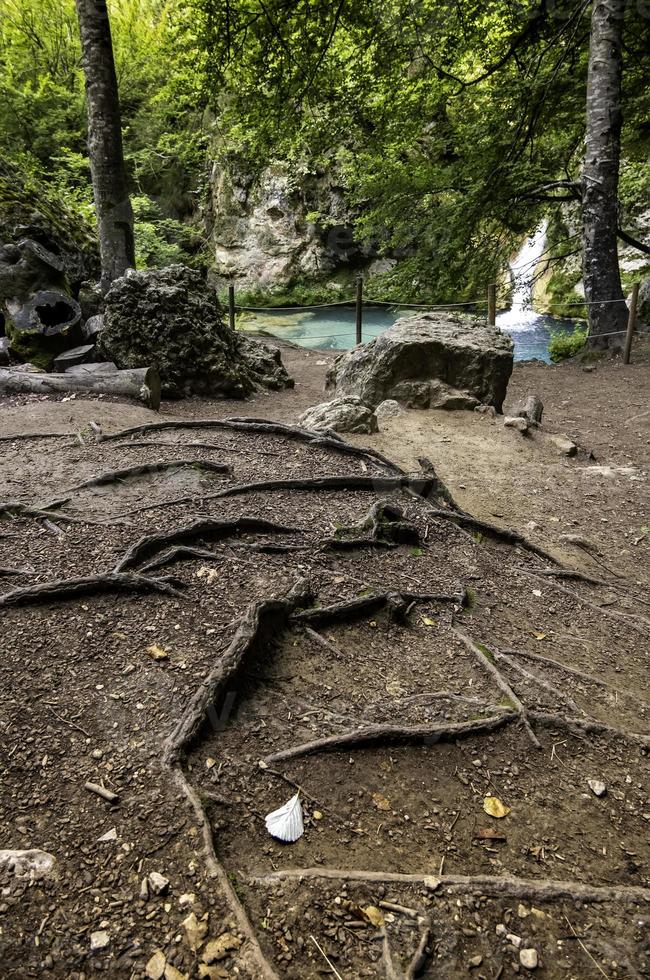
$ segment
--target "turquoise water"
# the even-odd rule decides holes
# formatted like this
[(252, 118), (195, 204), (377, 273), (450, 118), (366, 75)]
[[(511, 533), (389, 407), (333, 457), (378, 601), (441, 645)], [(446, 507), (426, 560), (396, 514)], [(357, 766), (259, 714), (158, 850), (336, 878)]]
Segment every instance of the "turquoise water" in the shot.
[[(240, 326), (249, 331), (264, 331), (307, 348), (316, 349), (320, 348), (342, 350), (355, 346), (355, 311), (353, 307), (335, 307), (326, 309), (304, 312), (280, 312), (248, 313)], [(528, 311), (519, 316), (510, 311), (497, 317), (497, 324), (514, 339), (514, 358), (518, 361), (536, 358), (549, 363), (548, 347), (551, 331), (561, 330), (571, 334), (575, 325), (571, 320), (562, 320)], [(391, 326), (402, 316), (413, 315), (414, 311), (370, 307), (364, 308), (362, 338), (365, 342), (377, 336)]]

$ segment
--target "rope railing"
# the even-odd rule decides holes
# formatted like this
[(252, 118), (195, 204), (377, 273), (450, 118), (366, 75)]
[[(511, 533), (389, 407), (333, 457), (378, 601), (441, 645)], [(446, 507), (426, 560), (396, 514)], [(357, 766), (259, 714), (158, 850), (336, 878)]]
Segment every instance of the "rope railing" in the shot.
[[(320, 304), (260, 307), (239, 305), (235, 301), (235, 288), (232, 283), (228, 288), (230, 325), (235, 330), (235, 312), (268, 313), (294, 313), (344, 307), (356, 308), (356, 345), (362, 343), (362, 312), (364, 307), (376, 307), (393, 309), (434, 310), (452, 310), (458, 308), (482, 308), (487, 306), (487, 321), (489, 325), (496, 325), (496, 284), (492, 283), (487, 286), (487, 297), (469, 301), (440, 304), (420, 304), (372, 299), (363, 301), (363, 281), (360, 275), (357, 280), (356, 298)], [(633, 284), (627, 329), (587, 336), (587, 341), (618, 335), (626, 334), (624, 362), (629, 363), (632, 338), (636, 324), (636, 311), (638, 302), (639, 282)], [(579, 300), (546, 304), (547, 309), (559, 309), (569, 307), (597, 307), (612, 304), (626, 303), (624, 298), (604, 300)], [(336, 339), (350, 336), (346, 333), (331, 334), (309, 337), (309, 341)]]

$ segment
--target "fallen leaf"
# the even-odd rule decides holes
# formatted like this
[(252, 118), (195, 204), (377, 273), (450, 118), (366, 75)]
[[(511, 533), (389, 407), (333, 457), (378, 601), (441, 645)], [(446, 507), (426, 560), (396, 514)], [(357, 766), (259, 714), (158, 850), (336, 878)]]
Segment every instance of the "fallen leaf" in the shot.
[(542, 632), (538, 633), (535, 633), (535, 639), (538, 640), (543, 640), (546, 638), (546, 634)]
[(373, 802), (376, 808), (382, 811), (389, 811), (391, 807), (390, 801), (382, 794), (378, 792), (372, 794)]
[(492, 796), (486, 796), (483, 802), (483, 810), (489, 815), (496, 818), (502, 818), (506, 816), (511, 812), (511, 808), (507, 807), (498, 797)]
[(181, 923), (186, 935), (187, 943), (192, 951), (196, 952), (208, 933), (208, 913), (199, 921), (195, 913), (191, 912)]
[(323, 818), (323, 814), (322, 812), (318, 810), (314, 810), (312, 815), (314, 819), (318, 821), (322, 819)]
[(542, 595), (542, 591), (538, 589), (534, 589), (532, 593), (533, 595), (537, 597), (541, 597)]
[(159, 661), (168, 659), (168, 654), (163, 648), (155, 644), (147, 648), (147, 652), (150, 657), (155, 661)]
[(398, 680), (390, 680), (385, 686), (386, 691), (389, 695), (394, 696), (400, 696), (406, 693), (406, 690)]
[(232, 933), (226, 932), (216, 939), (210, 940), (206, 945), (202, 953), (201, 957), (203, 961), (209, 964), (222, 959), (241, 945), (241, 939)]
[(432, 626), (436, 626), (437, 622), (427, 617), (422, 617), (421, 621), (425, 625), (430, 627)]
[(196, 573), (196, 577), (200, 579), (205, 578), (207, 584), (210, 585), (219, 578), (220, 573), (217, 569), (206, 566), (201, 566)]
[(379, 928), (384, 925), (384, 917), (380, 909), (375, 906), (369, 905), (360, 909), (363, 918), (376, 928)]
[(473, 835), (474, 839), (494, 841), (506, 841), (506, 835), (495, 829), (489, 827), (487, 828), (479, 828)]

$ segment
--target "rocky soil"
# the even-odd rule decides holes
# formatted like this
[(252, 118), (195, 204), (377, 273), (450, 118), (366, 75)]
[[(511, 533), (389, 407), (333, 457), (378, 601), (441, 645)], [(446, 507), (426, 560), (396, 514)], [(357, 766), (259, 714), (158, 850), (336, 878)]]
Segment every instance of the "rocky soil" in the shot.
[[(647, 404), (650, 364), (640, 349), (632, 366), (515, 366), (506, 408), (532, 390), (546, 403), (543, 428), (523, 435), (485, 414), (407, 411), (383, 421), (377, 434), (349, 436), (351, 444), (384, 453), (419, 480), (407, 483), (378, 457), (298, 435), (285, 426), (319, 400), (331, 354), (285, 349), (283, 358), (296, 389), (256, 395), (251, 403), (197, 400), (163, 404), (161, 414), (104, 399), (16, 397), (2, 403), (0, 472), (1, 672), (0, 848), (44, 851), (55, 859), (44, 875), (14, 866), (0, 850), (0, 958), (6, 978), (181, 977), (385, 978), (638, 977), (648, 975), (650, 694), (647, 677), (650, 421)], [(305, 832), (293, 845), (269, 837), (263, 819), (300, 787)], [(395, 538), (388, 524), (365, 521), (373, 503), (387, 498), (402, 509), (409, 532)], [(99, 575), (102, 580), (43, 596), (32, 586)], [(215, 523), (130, 551), (143, 535), (173, 535), (198, 518)], [(178, 733), (214, 695), (214, 704), (185, 742)], [(578, 446), (574, 457), (559, 454), (556, 436), (567, 436)], [(174, 421), (185, 425), (124, 433), (145, 423)], [(486, 525), (514, 528), (519, 536), (509, 543)], [(441, 490), (441, 478), (463, 512), (453, 511)], [(286, 599), (298, 582), (313, 594)], [(261, 427), (250, 418), (276, 419), (280, 427)], [(181, 543), (201, 552), (164, 554)], [(427, 455), (439, 479), (416, 464)]]

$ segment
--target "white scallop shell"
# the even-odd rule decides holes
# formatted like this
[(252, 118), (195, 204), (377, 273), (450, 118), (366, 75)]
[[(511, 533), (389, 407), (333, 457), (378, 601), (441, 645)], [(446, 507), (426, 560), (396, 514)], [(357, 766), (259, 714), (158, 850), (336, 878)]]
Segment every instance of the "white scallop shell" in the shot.
[(268, 832), (277, 839), (287, 842), (293, 842), (299, 839), (304, 832), (302, 808), (298, 792), (289, 801), (279, 808), (266, 816), (265, 821)]

